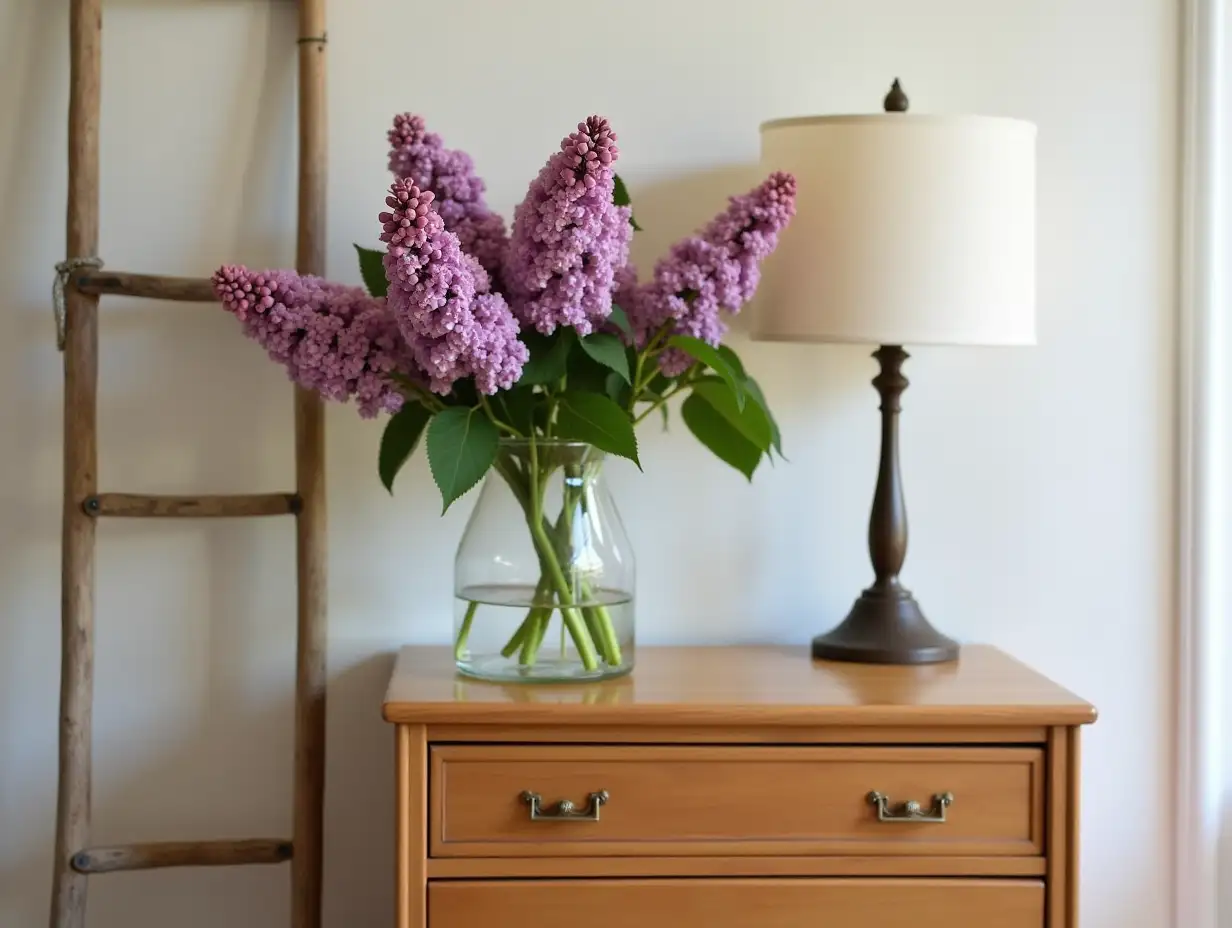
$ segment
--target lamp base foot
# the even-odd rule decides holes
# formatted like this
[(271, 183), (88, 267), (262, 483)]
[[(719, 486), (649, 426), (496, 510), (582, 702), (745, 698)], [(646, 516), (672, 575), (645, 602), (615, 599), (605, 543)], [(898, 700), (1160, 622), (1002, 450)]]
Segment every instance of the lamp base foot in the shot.
[(910, 593), (900, 587), (881, 589), (873, 587), (864, 591), (843, 621), (830, 631), (812, 639), (812, 659), (887, 664), (928, 664), (957, 660), (960, 649), (959, 644), (933, 628)]

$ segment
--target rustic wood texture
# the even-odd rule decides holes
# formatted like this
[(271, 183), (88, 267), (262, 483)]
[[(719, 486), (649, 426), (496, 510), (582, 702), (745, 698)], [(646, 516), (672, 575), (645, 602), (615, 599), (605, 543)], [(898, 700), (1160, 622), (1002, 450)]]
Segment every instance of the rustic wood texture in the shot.
[[(623, 744), (645, 743), (818, 744), (1046, 744), (1048, 729), (1040, 726), (956, 727), (905, 728), (895, 727), (820, 727), (803, 725), (791, 728), (755, 726), (710, 727), (605, 725), (598, 727), (536, 725), (517, 728), (518, 741), (524, 743), (600, 743)], [(507, 742), (511, 731), (507, 725), (429, 725), (428, 735), (431, 742)]]
[(1088, 703), (991, 646), (966, 646), (959, 661), (948, 664), (900, 666), (811, 661), (806, 647), (639, 647), (637, 667), (630, 676), (583, 686), (513, 684), (505, 686), (457, 678), (449, 648), (403, 648), (382, 709), (386, 721), (434, 725), (471, 724), (586, 726), (592, 732), (609, 725), (714, 727), (753, 726), (967, 727), (1084, 724), (1094, 721), (1095, 711)]
[(846, 876), (850, 877), (987, 876), (1043, 877), (1046, 872), (1046, 861), (1040, 857), (858, 857), (844, 856), (822, 857), (674, 857), (627, 857), (433, 858), (427, 861), (427, 879), (534, 879), (557, 878), (658, 877)]
[(1039, 880), (829, 879), (716, 879), (699, 883), (693, 880), (625, 880), (433, 882), (427, 894), (431, 928), (474, 928), (479, 925), (509, 924), (511, 913), (521, 913), (526, 923), (541, 928), (575, 928), (580, 918), (588, 928), (680, 928), (683, 924), (716, 928), (816, 928), (820, 924), (846, 928), (954, 928), (961, 925), (994, 928), (1043, 928), (1044, 887)]
[(272, 839), (251, 839), (234, 841), (168, 842), (93, 848), (79, 852), (72, 857), (72, 865), (77, 872), (91, 874), (176, 867), (204, 867), (261, 864), (278, 864), (292, 858), (292, 842)]
[[(1036, 748), (816, 747), (574, 747), (445, 745), (432, 748), (431, 852), (433, 857), (637, 856), (828, 856), (1026, 856), (1043, 852), (1043, 751)], [(929, 810), (934, 794), (949, 792), (956, 798), (943, 823), (881, 822), (866, 797), (872, 789), (889, 795), (896, 809), (909, 799)], [(591, 793), (605, 789), (610, 797), (595, 822), (532, 821), (520, 794), (526, 789), (540, 794), (546, 806), (567, 799), (583, 810)], [(772, 784), (773, 801), (767, 801), (767, 784)]]
[(429, 795), (428, 750), (425, 727), (408, 725), (397, 727), (396, 756), (397, 804), (396, 833), (396, 869), (398, 928), (426, 928), (427, 846), (427, 829)]
[[(67, 288), (66, 293), (66, 338), (64, 350), (64, 378), (61, 644), (58, 779), (52, 894), (49, 923), (52, 928), (85, 928), (86, 877), (72, 869), (71, 856), (88, 844), (91, 830), (92, 727), (95, 543), (95, 522), (80, 508), (83, 500), (97, 491), (97, 449), (98, 297)], [(98, 127), (100, 112), (101, 51), (101, 0), (73, 0), (70, 9), (70, 65), (68, 131), (68, 182), (66, 258), (91, 257), (98, 253), (99, 173)]]
[[(320, 398), (298, 389), (295, 396), (297, 493), (216, 497), (97, 494), (97, 442), (98, 296), (103, 293), (171, 300), (212, 302), (215, 298), (208, 279), (79, 270), (65, 289), (64, 495), (62, 561), (62, 648), (59, 767), (55, 853), (50, 928), (85, 928), (86, 874), (161, 867), (274, 863), (292, 858), (292, 928), (320, 928), (324, 794), (326, 557), (323, 413)], [(90, 834), (91, 732), (95, 516), (164, 517), (208, 517), (274, 515), (297, 513), (298, 604), (293, 823), (294, 846), (284, 841), (182, 842), (86, 849)], [(66, 258), (92, 258), (98, 255), (101, 0), (72, 0), (70, 18), (69, 162)], [(326, 145), (324, 46), (324, 0), (300, 0), (300, 181), (297, 265), (304, 273), (324, 274)]]
[[(294, 393), (296, 486), (301, 505), (296, 526), (297, 560), (297, 629), (293, 827), (295, 854), (292, 864), (292, 928), (320, 928), (323, 874), (326, 708), (326, 647), (327, 565), (324, 412), (320, 396), (297, 386)], [(296, 267), (303, 274), (324, 275), (326, 247), (327, 104), (326, 89), (326, 29), (325, 0), (299, 0), (299, 145)]]
[(99, 270), (80, 270), (73, 277), (73, 285), (83, 293), (98, 295), (117, 295), (173, 301), (196, 302), (218, 302), (209, 278), (191, 278), (140, 274)]
[(205, 496), (158, 496), (112, 493), (89, 496), (84, 503), (85, 512), (94, 516), (141, 518), (215, 518), (269, 516), (292, 514), (300, 509), (297, 494), (264, 494)]

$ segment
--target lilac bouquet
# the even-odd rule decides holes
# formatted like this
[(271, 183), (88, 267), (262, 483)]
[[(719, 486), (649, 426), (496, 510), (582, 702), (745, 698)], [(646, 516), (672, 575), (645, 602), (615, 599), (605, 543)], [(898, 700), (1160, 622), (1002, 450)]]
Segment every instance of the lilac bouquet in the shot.
[[(628, 261), (635, 223), (627, 190), (615, 170), (620, 151), (608, 120), (592, 115), (564, 138), (529, 186), (509, 228), (484, 202), (485, 187), (467, 153), (449, 148), (414, 114), (396, 116), (389, 133), (391, 182), (380, 217), (382, 250), (357, 246), (363, 289), (289, 271), (223, 266), (212, 277), (220, 302), (296, 383), (334, 401), (354, 400), (362, 417), (388, 416), (379, 450), (378, 473), (387, 490), (422, 439), (445, 510), (492, 470), (507, 482), (523, 508), (542, 571), (538, 592), (558, 607), (583, 665), (619, 664), (618, 645), (603, 607), (587, 605), (585, 582), (571, 582), (560, 560), (560, 533), (568, 531), (570, 500), (556, 521), (543, 513), (543, 492), (552, 458), (534, 451), (554, 441), (582, 442), (640, 465), (635, 427), (652, 415), (661, 414), (666, 428), (669, 401), (679, 396), (682, 422), (703, 445), (750, 480), (763, 458), (782, 453), (779, 430), (756, 381), (723, 339), (726, 314), (737, 313), (757, 289), (760, 267), (794, 213), (795, 181), (789, 174), (773, 173), (699, 230), (675, 244), (643, 281)], [(532, 663), (544, 620), (541, 609), (532, 609), (509, 645)], [(457, 648), (464, 648), (473, 608), (459, 631)]]

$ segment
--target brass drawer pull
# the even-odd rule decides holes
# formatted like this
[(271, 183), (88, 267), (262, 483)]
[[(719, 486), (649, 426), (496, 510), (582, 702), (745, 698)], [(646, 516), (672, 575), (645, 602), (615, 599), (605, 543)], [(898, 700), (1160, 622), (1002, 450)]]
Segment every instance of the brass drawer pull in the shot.
[(610, 797), (606, 790), (589, 793), (587, 807), (580, 811), (576, 810), (573, 802), (565, 798), (557, 803), (552, 811), (545, 811), (542, 805), (542, 798), (539, 794), (525, 790), (520, 797), (530, 808), (530, 820), (535, 821), (600, 821), (600, 807), (609, 801)]
[(932, 799), (932, 810), (926, 814), (918, 802), (913, 800), (903, 803), (902, 812), (896, 813), (889, 810), (889, 796), (873, 790), (867, 797), (869, 803), (877, 807), (878, 821), (886, 822), (944, 823), (946, 819), (946, 810), (954, 801), (954, 795), (948, 792), (934, 795)]

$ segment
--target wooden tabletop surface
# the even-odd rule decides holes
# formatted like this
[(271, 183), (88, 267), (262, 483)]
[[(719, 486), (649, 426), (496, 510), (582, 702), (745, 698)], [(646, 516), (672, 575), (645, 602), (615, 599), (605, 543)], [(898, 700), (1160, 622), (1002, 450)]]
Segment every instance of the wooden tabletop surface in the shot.
[(514, 724), (861, 725), (1067, 725), (1092, 723), (1097, 715), (1092, 705), (1001, 651), (987, 645), (965, 645), (957, 662), (916, 666), (890, 666), (812, 660), (806, 647), (766, 646), (638, 647), (634, 672), (624, 677), (592, 684), (498, 684), (467, 679), (456, 673), (449, 647), (409, 646), (401, 649), (383, 706), (383, 716), (389, 722), (424, 724)]

